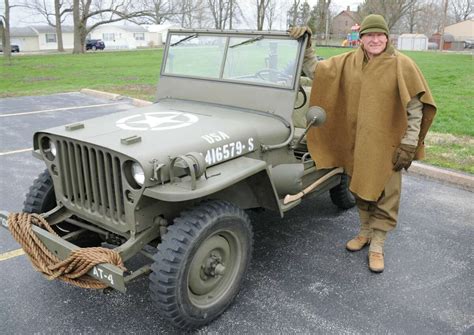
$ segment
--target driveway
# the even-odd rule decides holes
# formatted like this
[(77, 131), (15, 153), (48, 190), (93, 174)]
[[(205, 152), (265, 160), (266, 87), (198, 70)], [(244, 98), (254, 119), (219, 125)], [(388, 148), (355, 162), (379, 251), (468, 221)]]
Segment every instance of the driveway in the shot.
[[(195, 333), (204, 334), (474, 334), (473, 242), (474, 238), (474, 193), (407, 173), (404, 177), (399, 225), (386, 242), (386, 271), (378, 275), (367, 270), (367, 249), (357, 253), (348, 253), (343, 246), (358, 230), (357, 210), (338, 211), (327, 195), (305, 199), (302, 205), (291, 211), (282, 219), (273, 212), (251, 213), (255, 234), (253, 261), (240, 293), (233, 304), (219, 319)], [(0, 228), (0, 320), (2, 334), (61, 333), (106, 333), (177, 334), (182, 333), (166, 323), (153, 306), (148, 293), (148, 280), (145, 276), (131, 283), (126, 293), (84, 290), (59, 282), (49, 282), (33, 270), (26, 256), (8, 252), (18, 250), (19, 246), (5, 229)], [(20, 211), (25, 194), (35, 177), (45, 168), (42, 162), (33, 158), (30, 151), (32, 135), (35, 130), (79, 121), (83, 119), (134, 108), (128, 100), (110, 101), (76, 93), (45, 96), (0, 99), (0, 210)]]

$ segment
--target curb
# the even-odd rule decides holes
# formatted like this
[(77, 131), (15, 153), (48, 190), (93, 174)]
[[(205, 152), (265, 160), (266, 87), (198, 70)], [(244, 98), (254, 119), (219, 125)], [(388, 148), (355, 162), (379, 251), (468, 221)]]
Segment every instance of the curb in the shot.
[(106, 99), (115, 101), (120, 100), (127, 99), (131, 101), (132, 105), (136, 106), (137, 107), (143, 107), (148, 106), (152, 104), (152, 102), (144, 100), (133, 98), (128, 97), (117, 94), (101, 91), (90, 89), (85, 88), (80, 90), (80, 93), (92, 96), (94, 97)]
[(120, 100), (124, 98), (124, 97), (118, 94), (117, 94), (106, 92), (90, 89), (84, 88), (86, 89), (81, 89), (80, 92), (81, 93), (95, 97), (100, 98), (116, 101), (116, 100)]
[(469, 174), (451, 170), (439, 168), (437, 167), (417, 162), (413, 162), (409, 169), (408, 173), (419, 175), (440, 181), (454, 185), (458, 187), (469, 191), (474, 192), (474, 176)]
[[(423, 176), (450, 184), (469, 191), (474, 192), (474, 175), (440, 168), (417, 162), (413, 162), (408, 173)], [(133, 106), (142, 107), (152, 105), (152, 102), (144, 100), (132, 98), (112, 93), (89, 89), (81, 89), (80, 92), (84, 94), (111, 100), (116, 100), (127, 99), (131, 101)]]

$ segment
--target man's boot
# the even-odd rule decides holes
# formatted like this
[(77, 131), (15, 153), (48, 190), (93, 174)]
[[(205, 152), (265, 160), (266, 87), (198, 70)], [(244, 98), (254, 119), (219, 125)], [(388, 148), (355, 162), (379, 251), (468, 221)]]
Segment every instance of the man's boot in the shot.
[(365, 247), (365, 246), (370, 244), (371, 237), (372, 233), (368, 222), (371, 214), (367, 211), (359, 209), (360, 221), (361, 225), (359, 234), (351, 240), (347, 242), (346, 247), (347, 250), (353, 252), (358, 251)]
[(368, 255), (369, 261), (369, 268), (372, 272), (376, 273), (380, 273), (384, 271), (384, 255), (383, 251), (384, 243), (386, 236), (386, 232), (384, 231), (374, 229), (373, 232)]

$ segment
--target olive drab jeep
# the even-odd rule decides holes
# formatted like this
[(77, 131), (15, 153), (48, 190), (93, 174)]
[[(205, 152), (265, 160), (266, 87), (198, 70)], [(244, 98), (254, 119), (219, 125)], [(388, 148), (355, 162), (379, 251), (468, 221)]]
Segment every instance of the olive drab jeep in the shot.
[(33, 183), (24, 203), (24, 212), (41, 213), (62, 238), (35, 227), (35, 232), (48, 249), (63, 259), (77, 247), (100, 245), (115, 249), (125, 262), (140, 253), (150, 262), (136, 269), (127, 271), (110, 264), (98, 264), (88, 274), (123, 293), (128, 282), (140, 275), (149, 274), (149, 288), (152, 299), (163, 316), (178, 327), (191, 328), (205, 325), (220, 315), (231, 303), (237, 294), (251, 259), (253, 240), (252, 225), (246, 212), (250, 209), (263, 209), (275, 211), (283, 217), (286, 212), (298, 206), (306, 194), (329, 192), (335, 205), (346, 210), (356, 204), (348, 189), (348, 179), (341, 169), (318, 169), (308, 151), (305, 140), (306, 131), (324, 122), (324, 111), (316, 107), (308, 108), (309, 86), (302, 87), (301, 71), (306, 38), (294, 40), (285, 32), (188, 30), (171, 30), (167, 37), (155, 104), (36, 132), (34, 136), (34, 156), (44, 161), (46, 168)]

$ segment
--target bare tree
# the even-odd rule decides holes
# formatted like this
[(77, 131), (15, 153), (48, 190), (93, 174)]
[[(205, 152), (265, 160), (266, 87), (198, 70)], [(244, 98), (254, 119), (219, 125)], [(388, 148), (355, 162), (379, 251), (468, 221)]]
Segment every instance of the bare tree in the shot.
[(293, 3), (287, 13), (288, 17), (287, 20), (288, 26), (296, 26), (298, 23), (298, 16), (301, 0), (293, 0)]
[(272, 30), (274, 20), (276, 16), (277, 6), (277, 4), (275, 0), (270, 0), (266, 11), (265, 12), (265, 18), (267, 22), (268, 29), (271, 30)]
[(317, 4), (313, 8), (311, 12), (310, 27), (316, 35), (321, 35), (327, 36), (328, 32), (329, 23), (331, 19), (331, 14), (330, 10), (331, 0), (318, 0)]
[(420, 8), (420, 12), (418, 14), (416, 28), (417, 26), (417, 32), (422, 33), (430, 37), (432, 34), (441, 30), (443, 15), (442, 1), (436, 0), (428, 0), (421, 4)]
[(271, 0), (258, 0), (256, 1), (257, 11), (257, 30), (259, 31), (263, 30), (264, 23), (265, 19), (265, 14), (269, 5), (270, 1)]
[(142, 16), (129, 19), (133, 22), (139, 24), (162, 24), (166, 21), (172, 20), (173, 17), (180, 12), (178, 8), (180, 7), (180, 3), (170, 0), (143, 0), (134, 2), (132, 5), (133, 10), (142, 12), (144, 14)]
[(228, 12), (227, 1), (221, 0), (208, 0), (208, 6), (214, 21), (214, 28), (219, 29), (224, 29), (228, 16)]
[(411, 8), (419, 0), (365, 0), (360, 7), (360, 16), (364, 17), (369, 14), (378, 14), (383, 15), (387, 23), (390, 30)]
[(473, 18), (474, 14), (474, 1), (472, 0), (450, 0), (450, 8), (453, 15), (456, 23), (459, 22), (467, 20)]
[(0, 13), (0, 32), (2, 41), (2, 45), (4, 57), (4, 59), (7, 64), (11, 64), (11, 52), (10, 29), (10, 10), (14, 7), (19, 6), (13, 3), (10, 3), (10, 0), (4, 0), (4, 4), (3, 13)]
[(415, 33), (420, 32), (419, 26), (420, 26), (421, 17), (425, 12), (425, 6), (420, 3), (415, 3), (407, 12), (404, 17), (401, 18), (400, 26), (400, 30), (404, 32)]
[(56, 31), (57, 41), (57, 48), (60, 52), (64, 51), (63, 41), (62, 34), (62, 25), (67, 17), (72, 11), (72, 6), (70, 1), (64, 0), (23, 0), (22, 7), (28, 8), (35, 13), (40, 14), (46, 21), (49, 26), (54, 27)]
[[(130, 20), (144, 15), (143, 11), (134, 9), (133, 0), (95, 0), (92, 4), (92, 0), (73, 0), (74, 37), (74, 48), (73, 53), (84, 53), (85, 40), (87, 36), (92, 30), (101, 25), (126, 20)], [(93, 24), (89, 26), (87, 24), (90, 19), (94, 20)]]
[(224, 29), (228, 26), (231, 30), (233, 26), (233, 21), (237, 19), (241, 14), (242, 16), (242, 11), (237, 1), (235, 0), (207, 0), (208, 5), (208, 9), (214, 22), (214, 28), (219, 29)]

